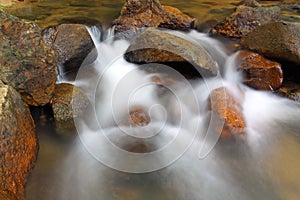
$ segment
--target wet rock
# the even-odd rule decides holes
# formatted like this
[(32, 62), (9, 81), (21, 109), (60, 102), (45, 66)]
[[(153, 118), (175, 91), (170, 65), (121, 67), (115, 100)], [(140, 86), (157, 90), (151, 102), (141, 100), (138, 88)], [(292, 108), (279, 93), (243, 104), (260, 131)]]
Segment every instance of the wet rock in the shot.
[(53, 96), (51, 100), (51, 104), (54, 116), (56, 128), (58, 134), (67, 135), (73, 134), (75, 129), (74, 118), (75, 117), (83, 113), (87, 107), (89, 103), (88, 99), (82, 91), (78, 88), (71, 84), (63, 83), (61, 84), (57, 84), (53, 93)]
[(299, 65), (300, 63), (300, 50), (299, 52), (300, 46), (300, 24), (296, 24), (280, 22), (272, 22), (274, 23), (269, 23), (261, 26), (256, 29), (241, 39), (241, 43), (243, 47), (248, 49), (259, 53), (265, 56), (270, 58), (283, 60), (295, 63)]
[(216, 20), (210, 20), (206, 21), (198, 26), (197, 29), (197, 31), (205, 33), (209, 33), (218, 23), (218, 21)]
[(0, 10), (0, 25), (1, 23), (0, 32), (0, 80), (16, 89), (21, 94), (23, 99), (27, 104), (36, 106), (39, 105), (44, 105), (49, 102), (52, 92), (53, 92), (56, 79), (57, 57), (53, 50), (45, 45), (41, 36), (41, 30), (36, 24), (19, 19), (8, 14)]
[(243, 82), (250, 87), (261, 90), (270, 90), (272, 91), (277, 89), (281, 86), (283, 79), (283, 73), (280, 64), (269, 60), (256, 53), (251, 52), (247, 51), (240, 51), (239, 56), (238, 54), (239, 66), (239, 70), (243, 72), (244, 78)]
[(130, 109), (129, 113), (130, 117), (128, 121), (131, 126), (145, 126), (150, 123), (150, 117), (145, 109), (141, 107), (134, 107)]
[(245, 131), (245, 121), (243, 117), (241, 104), (237, 101), (233, 95), (228, 91), (229, 90), (223, 87), (222, 87), (214, 90), (210, 93), (210, 95), (209, 110), (210, 110), (215, 113), (220, 120), (224, 120), (224, 124), (223, 127), (215, 127), (216, 131), (221, 131), (221, 136), (222, 138), (226, 138), (234, 136), (241, 137), (241, 136)]
[(20, 95), (10, 86), (4, 85), (0, 80), (0, 125), (1, 129), (0, 136), (0, 189), (6, 191), (5, 195), (2, 191), (0, 196), (15, 196), (20, 200), (24, 193), (25, 184), (28, 176), (36, 160), (38, 147), (37, 138), (35, 134), (35, 126), (28, 107), (23, 102)]
[[(58, 54), (58, 58), (59, 64), (63, 65), (63, 72), (67, 73), (71, 71), (77, 71), (85, 59), (88, 55), (95, 47), (95, 46), (87, 30), (85, 25), (81, 24), (62, 24), (56, 27), (51, 27), (43, 30), (43, 38), (46, 44), (53, 47), (53, 48)], [(96, 54), (91, 62), (95, 60), (97, 55)]]
[(256, 4), (258, 3), (253, 4), (247, 3), (245, 5), (241, 5), (237, 7), (236, 11), (229, 16), (223, 21), (215, 26), (211, 33), (215, 34), (222, 35), (239, 38), (244, 36), (259, 26), (270, 22), (279, 21), (281, 15), (280, 8), (276, 6), (270, 7), (262, 7)]
[[(199, 47), (188, 41), (174, 35), (158, 30), (154, 28), (147, 28), (143, 33), (138, 36), (134, 38), (129, 47), (124, 55), (125, 59), (130, 62), (137, 63), (173, 63), (171, 62), (189, 63), (193, 65), (205, 76), (215, 76), (218, 72), (218, 68), (215, 61), (211, 57), (203, 48)], [(180, 66), (184, 67), (186, 65), (183, 64)]]
[(195, 20), (187, 15), (182, 13), (181, 11), (176, 8), (169, 6), (162, 6), (158, 0), (127, 0), (121, 11), (120, 15), (113, 23), (116, 32), (121, 32), (131, 30), (135, 30), (139, 28), (148, 27), (161, 27), (171, 29), (181, 30), (186, 31), (190, 29), (193, 25)]
[(300, 83), (295, 82), (291, 81), (286, 81), (288, 82), (284, 82), (282, 86), (279, 90), (279, 93), (280, 95), (288, 98), (295, 101), (300, 102)]

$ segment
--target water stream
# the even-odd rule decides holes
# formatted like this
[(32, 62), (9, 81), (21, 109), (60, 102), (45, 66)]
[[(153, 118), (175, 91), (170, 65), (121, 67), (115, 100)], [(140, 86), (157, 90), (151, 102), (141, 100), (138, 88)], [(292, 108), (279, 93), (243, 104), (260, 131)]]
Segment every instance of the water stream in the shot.
[[(47, 127), (42, 128), (39, 134), (40, 148), (38, 161), (26, 187), (26, 200), (103, 199), (107, 200), (174, 199), (202, 200), (213, 199), (217, 200), (250, 199), (291, 200), (300, 198), (300, 160), (298, 154), (300, 150), (300, 104), (277, 96), (269, 92), (256, 91), (242, 85), (240, 75), (235, 69), (237, 56), (229, 47), (230, 43), (224, 43), (205, 34), (194, 31), (187, 34), (171, 31), (170, 33), (183, 37), (206, 49), (217, 62), (221, 72), (219, 77), (215, 78), (188, 80), (176, 71), (168, 69), (167, 77), (174, 81), (165, 88), (159, 87), (152, 81), (153, 75), (165, 80), (166, 75), (165, 66), (160, 66), (162, 71), (149, 71), (153, 66), (146, 65), (140, 66), (125, 61), (122, 55), (130, 43), (124, 39), (112, 40), (112, 31), (104, 40), (100, 41), (101, 34), (94, 29), (89, 29), (97, 48), (99, 58), (93, 63), (81, 68), (75, 84), (85, 92), (93, 106), (91, 111), (77, 120), (79, 134), (71, 138), (58, 137)], [(206, 103), (210, 90), (221, 86), (227, 87), (241, 102), (247, 126), (246, 139), (228, 142), (219, 141), (207, 155), (199, 158), (199, 153), (205, 139), (207, 114)], [(155, 152), (165, 146), (169, 149), (161, 152), (157, 158), (143, 159), (144, 163), (136, 161), (135, 157), (115, 151), (106, 140), (121, 148), (140, 142), (131, 136), (142, 137), (147, 152)], [(128, 118), (128, 108), (137, 104), (150, 112), (151, 123), (144, 127), (132, 127), (121, 121)], [(136, 171), (149, 171), (146, 173), (125, 173)], [(101, 124), (101, 135), (96, 124)], [(211, 145), (209, 139), (205, 145)], [(245, 93), (240, 95), (241, 88)]]

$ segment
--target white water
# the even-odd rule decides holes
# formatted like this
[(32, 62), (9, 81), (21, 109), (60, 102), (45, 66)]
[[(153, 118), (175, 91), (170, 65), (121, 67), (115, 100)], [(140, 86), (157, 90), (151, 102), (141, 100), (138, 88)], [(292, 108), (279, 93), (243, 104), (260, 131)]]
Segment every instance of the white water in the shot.
[[(38, 171), (43, 164), (39, 163), (27, 189), (28, 195), (27, 200), (46, 199), (88, 199), (122, 200), (149, 199), (227, 200), (278, 199), (297, 199), (300, 195), (298, 188), (300, 188), (299, 152), (300, 148), (299, 132), (300, 128), (300, 105), (267, 92), (255, 91), (240, 85), (240, 75), (234, 70), (236, 54), (231, 54), (220, 42), (205, 35), (194, 31), (183, 36), (202, 46), (217, 60), (221, 69), (223, 80), (219, 78), (212, 78), (205, 81), (199, 80), (188, 82), (183, 77), (176, 73), (169, 74), (176, 82), (171, 88), (173, 92), (166, 92), (161, 95), (157, 95), (162, 89), (150, 81), (153, 75), (138, 69), (137, 65), (126, 62), (122, 56), (130, 43), (124, 40), (97, 42), (98, 60), (93, 64), (81, 69), (76, 84), (84, 90), (94, 106), (78, 124), (81, 135), (67, 145), (51, 142), (59, 148), (58, 152), (47, 150), (50, 146), (41, 146), (41, 154), (56, 161), (46, 168), (48, 172)], [(206, 102), (209, 94), (209, 90), (223, 85), (226, 86), (242, 104), (247, 127), (246, 140), (232, 143), (218, 143), (212, 151), (203, 159), (198, 158), (199, 153), (206, 131), (204, 122), (207, 118)], [(171, 141), (176, 145), (171, 146), (170, 150), (159, 155), (160, 164), (166, 164), (173, 161), (170, 157), (186, 148), (190, 147), (180, 158), (167, 167), (157, 171), (141, 174), (135, 174), (119, 172), (108, 167), (117, 163), (121, 164), (120, 169), (131, 171), (140, 169), (144, 163), (137, 167), (134, 157), (123, 157), (121, 153), (109, 147), (104, 140), (108, 138), (113, 143), (121, 148), (137, 141), (129, 135), (147, 138), (146, 143), (154, 150), (160, 149)], [(118, 123), (124, 119), (128, 119), (128, 108), (134, 105), (142, 106), (150, 112), (151, 122), (147, 127), (134, 128)], [(145, 169), (158, 168), (157, 163), (151, 163), (151, 159)], [(101, 124), (103, 136), (96, 125), (97, 121)], [(94, 41), (101, 37), (97, 34), (92, 34)], [(193, 144), (189, 145), (196, 134), (196, 139)], [(39, 182), (39, 177), (43, 176), (45, 180)], [(156, 73), (154, 74), (163, 78), (163, 74)], [(244, 95), (239, 95), (242, 88)], [(177, 35), (182, 36), (182, 34), (171, 32)], [(211, 139), (205, 144), (210, 145)], [(47, 139), (51, 141), (47, 136), (42, 136)], [(155, 137), (150, 137), (157, 133)]]

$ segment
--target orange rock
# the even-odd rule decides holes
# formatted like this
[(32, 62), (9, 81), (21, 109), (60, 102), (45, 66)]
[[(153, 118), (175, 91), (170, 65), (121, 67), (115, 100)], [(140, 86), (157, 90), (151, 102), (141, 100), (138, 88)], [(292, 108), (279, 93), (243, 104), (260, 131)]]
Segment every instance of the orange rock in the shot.
[(280, 63), (275, 62), (271, 61), (259, 55), (259, 54), (247, 51), (240, 51), (238, 58), (240, 63), (239, 64), (239, 69), (243, 72), (244, 78), (244, 83), (249, 86), (255, 89), (264, 90), (270, 90), (272, 91), (278, 89), (282, 84), (283, 78), (283, 74)]
[[(29, 108), (23, 103), (19, 94), (11, 87), (7, 86), (0, 82), (0, 133), (0, 189), (4, 191), (8, 191), (14, 194), (20, 200), (24, 194), (25, 186), (28, 176), (36, 160), (38, 147), (37, 138), (35, 132), (34, 122), (30, 114)], [(7, 194), (1, 193), (0, 196), (11, 195)]]
[(145, 126), (150, 123), (150, 118), (148, 114), (143, 108), (139, 107), (135, 107), (130, 109), (130, 115), (129, 124), (133, 126)]
[(220, 120), (224, 120), (224, 126), (222, 127), (216, 127), (216, 130), (221, 130), (221, 137), (226, 138), (236, 135), (239, 135), (244, 133), (245, 129), (245, 123), (242, 112), (242, 108), (239, 102), (235, 100), (235, 99), (229, 92), (226, 88), (222, 87), (217, 89), (216, 89), (211, 92), (210, 97), (209, 109), (217, 115)]

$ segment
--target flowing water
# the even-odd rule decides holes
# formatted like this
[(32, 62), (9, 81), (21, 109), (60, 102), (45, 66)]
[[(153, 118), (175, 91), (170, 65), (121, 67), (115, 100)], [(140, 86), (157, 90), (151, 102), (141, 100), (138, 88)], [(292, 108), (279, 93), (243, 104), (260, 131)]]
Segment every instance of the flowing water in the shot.
[[(140, 66), (126, 62), (122, 56), (130, 43), (124, 39), (112, 39), (112, 30), (105, 41), (100, 41), (101, 33), (94, 28), (89, 28), (98, 51), (98, 58), (95, 62), (80, 69), (78, 77), (74, 83), (84, 91), (93, 105), (84, 115), (76, 119), (79, 135), (69, 138), (54, 135), (51, 128), (44, 127), (39, 131), (40, 147), (39, 157), (26, 189), (26, 200), (46, 199), (103, 199), (107, 200), (164, 199), (177, 199), (200, 200), (215, 199), (230, 200), (237, 199), (250, 200), (254, 199), (287, 200), (299, 199), (300, 195), (300, 160), (298, 154), (300, 150), (300, 105), (271, 93), (253, 90), (241, 85), (241, 75), (235, 70), (236, 54), (229, 48), (230, 42), (224, 43), (205, 34), (194, 31), (187, 34), (173, 31), (168, 32), (187, 39), (206, 49), (218, 64), (221, 74), (216, 78), (197, 79), (189, 80), (167, 67), (158, 64)], [(211, 89), (226, 86), (242, 104), (247, 127), (245, 139), (227, 142), (220, 141), (215, 144), (212, 138), (207, 139), (206, 123), (207, 115), (206, 102)], [(122, 121), (128, 119), (128, 108), (137, 104), (150, 112), (151, 121), (146, 127), (132, 127)], [(117, 146), (125, 150), (131, 144), (141, 143), (146, 146), (146, 152), (156, 152), (166, 145), (168, 150), (159, 152), (154, 158), (137, 157), (144, 162), (137, 160), (135, 155), (128, 155), (110, 146)], [(166, 74), (171, 83), (163, 88), (152, 82), (153, 75), (165, 80)], [(215, 146), (203, 150), (203, 146)], [(151, 71), (155, 67), (160, 70)], [(140, 140), (132, 139), (139, 136)], [(96, 125), (100, 123), (101, 129)], [(241, 88), (245, 93), (240, 93)]]
[[(167, 199), (208, 200), (212, 199), (233, 200), (238, 199), (295, 200), (300, 198), (300, 161), (299, 157), (300, 147), (300, 104), (280, 97), (272, 93), (253, 90), (241, 85), (241, 76), (236, 70), (236, 53), (232, 50), (230, 41), (222, 41), (194, 31), (187, 34), (171, 31), (170, 33), (184, 38), (206, 49), (218, 64), (221, 74), (216, 78), (196, 79), (188, 80), (180, 74), (162, 65), (146, 65), (140, 66), (126, 62), (122, 55), (129, 45), (129, 41), (123, 39), (112, 40), (113, 30), (109, 29), (106, 38), (95, 28), (89, 29), (97, 48), (99, 58), (92, 64), (82, 67), (75, 84), (84, 91), (93, 106), (76, 121), (79, 133), (72, 136), (64, 136), (56, 134), (52, 123), (41, 124), (37, 127), (40, 146), (38, 160), (26, 187), (26, 200), (36, 200), (95, 199), (114, 200)], [(93, 24), (99, 22), (106, 26), (117, 17), (124, 0), (83, 1), (69, 0), (56, 1), (52, 0), (31, 2), (25, 0), (8, 9), (11, 13), (24, 18), (34, 20), (43, 28), (61, 23), (84, 20)], [(206, 108), (210, 90), (225, 85), (242, 104), (243, 112), (247, 125), (246, 136), (243, 140), (216, 142), (207, 130), (208, 112)], [(187, 1), (161, 0), (163, 4), (174, 6), (195, 17), (201, 22), (213, 19), (220, 20), (233, 11), (234, 7), (240, 1), (217, 1), (191, 0)], [(146, 127), (133, 127), (127, 124), (128, 110), (133, 106), (142, 107), (150, 113), (151, 121)], [(115, 145), (123, 150), (139, 144), (145, 152), (160, 152), (154, 157), (139, 157), (142, 162), (138, 162), (135, 155), (129, 155), (110, 147)], [(154, 76), (166, 81), (163, 87), (152, 82)], [(268, 4), (276, 4), (278, 1), (264, 1)], [(99, 131), (98, 122), (101, 126), (101, 135)], [(126, 173), (128, 172), (148, 172), (146, 173)], [(291, 13), (283, 11), (287, 16)]]

